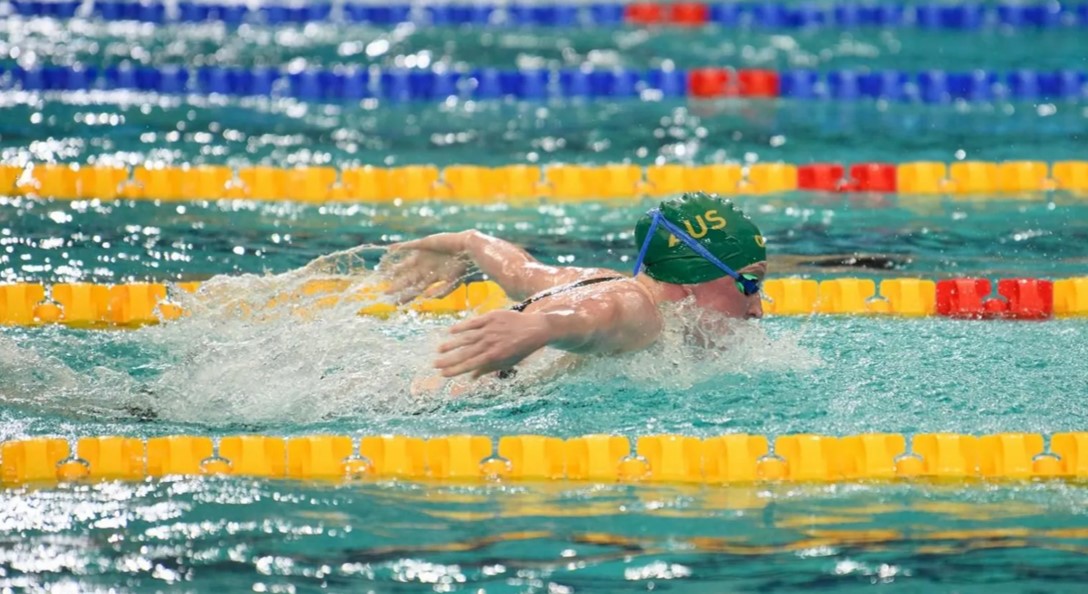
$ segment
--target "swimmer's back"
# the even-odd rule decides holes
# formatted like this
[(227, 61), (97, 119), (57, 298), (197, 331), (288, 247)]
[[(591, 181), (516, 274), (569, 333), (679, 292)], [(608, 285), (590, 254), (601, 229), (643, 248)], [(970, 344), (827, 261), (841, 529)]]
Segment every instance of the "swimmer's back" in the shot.
[(605, 276), (589, 278), (564, 284), (542, 291), (515, 305), (510, 308), (513, 311), (520, 312), (524, 312), (534, 304), (550, 297), (567, 293), (571, 293), (586, 287), (603, 283), (607, 283), (620, 281), (626, 278), (619, 275), (613, 276)]

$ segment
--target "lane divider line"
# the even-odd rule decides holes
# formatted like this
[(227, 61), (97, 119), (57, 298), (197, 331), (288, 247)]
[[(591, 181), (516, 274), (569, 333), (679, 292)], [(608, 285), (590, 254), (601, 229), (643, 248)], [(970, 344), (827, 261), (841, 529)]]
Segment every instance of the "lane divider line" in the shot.
[(203, 67), (191, 69), (179, 66), (70, 66), (50, 65), (26, 69), (17, 65), (0, 69), (0, 91), (103, 91), (124, 90), (174, 95), (217, 95), (247, 97), (291, 98), (309, 102), (353, 102), (375, 99), (396, 103), (420, 101), (445, 102), (452, 99), (470, 101), (506, 99), (532, 101), (555, 99), (637, 99), (656, 101), (667, 98), (720, 99), (725, 98), (854, 101), (865, 99), (932, 104), (951, 104), (961, 102), (991, 102), (1000, 100), (1081, 102), (1088, 99), (1088, 71), (1072, 69), (1050, 70), (1020, 69), (1008, 72), (981, 70), (958, 71), (928, 70), (913, 72), (897, 70), (859, 71), (774, 70), (710, 65), (685, 69), (587, 69), (583, 68), (510, 70), (485, 67), (465, 70), (391, 69), (345, 66), (289, 71), (285, 68)]
[(255, 435), (203, 436), (167, 436), (144, 439), (119, 436), (83, 437), (72, 439), (43, 437), (0, 443), (0, 484), (7, 486), (77, 481), (129, 480), (178, 475), (223, 475), (302, 480), (390, 479), (454, 482), (493, 481), (569, 481), (675, 483), (718, 485), (774, 481), (822, 483), (867, 480), (1015, 480), (1088, 478), (1088, 432), (1068, 432), (1048, 437), (1034, 433), (1006, 433), (978, 436), (948, 433), (906, 435), (874, 433), (839, 437), (809, 434), (783, 435), (772, 439), (762, 435), (733, 434), (702, 438), (680, 435), (647, 435), (633, 440), (619, 435), (590, 435), (566, 439), (537, 435), (510, 435), (496, 439), (475, 434), (431, 437), (318, 435), (289, 437)]
[[(770, 278), (763, 283), (763, 309), (770, 316), (831, 315), (918, 317), (942, 317), (964, 319), (1038, 320), (1088, 316), (1088, 276), (1055, 280), (1024, 278), (999, 279), (996, 283), (984, 278), (954, 278), (935, 281), (915, 278), (870, 279), (842, 278), (819, 281), (800, 278)], [(129, 328), (178, 320), (188, 314), (177, 302), (184, 301), (181, 294), (201, 291), (198, 281), (177, 284), (143, 283), (104, 285), (85, 283), (63, 283), (49, 286), (33, 283), (0, 284), (0, 325), (28, 326), (58, 324), (84, 328)], [(387, 317), (399, 314), (457, 315), (490, 311), (511, 305), (502, 288), (490, 280), (462, 285), (443, 298), (418, 300), (398, 308), (382, 296), (381, 287), (353, 287), (350, 279), (313, 279), (262, 304), (265, 309), (286, 308), (301, 319), (332, 307), (353, 307), (358, 315)], [(248, 303), (238, 315), (258, 315), (260, 308)]]
[(442, 168), (431, 165), (410, 165), (390, 168), (365, 165), (339, 169), (325, 166), (286, 168), (259, 165), (237, 168), (213, 165), (166, 165), (154, 162), (132, 167), (48, 163), (0, 164), (0, 195), (82, 200), (199, 200), (244, 199), (315, 203), (440, 201), (482, 205), (531, 201), (574, 202), (601, 200), (639, 200), (696, 191), (727, 195), (794, 192), (876, 193), (933, 196), (1003, 196), (1034, 197), (1054, 190), (1088, 195), (1088, 161), (1024, 161), (999, 162), (969, 161), (954, 162), (858, 163), (847, 165), (835, 163), (790, 164), (780, 163), (683, 165), (677, 164), (642, 166), (630, 164), (581, 165), (557, 164), (544, 166), (517, 164), (495, 167), (452, 165)]

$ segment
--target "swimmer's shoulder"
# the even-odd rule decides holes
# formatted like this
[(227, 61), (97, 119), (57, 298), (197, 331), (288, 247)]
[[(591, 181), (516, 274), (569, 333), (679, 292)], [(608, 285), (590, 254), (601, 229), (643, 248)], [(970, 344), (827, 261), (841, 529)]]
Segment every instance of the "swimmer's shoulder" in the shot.
[(652, 292), (647, 286), (630, 276), (623, 277), (607, 284), (610, 285), (608, 293), (603, 296), (611, 302), (611, 308), (623, 347), (616, 351), (620, 352), (640, 350), (654, 343), (664, 329), (665, 319)]
[(603, 338), (594, 341), (592, 351), (600, 348), (601, 340), (612, 346), (606, 350), (617, 353), (639, 350), (654, 343), (664, 328), (664, 318), (650, 289), (637, 279), (613, 270), (599, 269), (579, 270), (571, 281), (539, 296), (520, 311), (544, 310), (549, 308), (585, 305), (596, 323), (592, 324)]
[(580, 297), (593, 298), (608, 298), (616, 301), (628, 312), (656, 316), (660, 315), (654, 296), (646, 286), (631, 276), (614, 270), (603, 268), (570, 268), (570, 276), (564, 280), (569, 284), (592, 282), (573, 289), (572, 293)]

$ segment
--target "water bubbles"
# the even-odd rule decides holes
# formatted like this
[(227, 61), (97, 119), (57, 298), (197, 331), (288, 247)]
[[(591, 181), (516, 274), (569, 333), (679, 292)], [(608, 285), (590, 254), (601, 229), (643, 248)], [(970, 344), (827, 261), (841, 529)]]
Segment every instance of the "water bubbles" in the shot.
[(373, 41), (366, 46), (365, 52), (367, 56), (372, 58), (381, 56), (388, 52), (391, 46), (389, 40), (385, 39), (378, 39)]
[(72, 215), (65, 211), (59, 210), (49, 211), (48, 218), (55, 223), (60, 224), (64, 224), (72, 221)]

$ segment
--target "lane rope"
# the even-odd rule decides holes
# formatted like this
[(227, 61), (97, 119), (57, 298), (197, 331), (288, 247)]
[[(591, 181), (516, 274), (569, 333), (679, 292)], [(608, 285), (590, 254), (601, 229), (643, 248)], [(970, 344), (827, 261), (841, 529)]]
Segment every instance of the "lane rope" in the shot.
[(13, 66), (0, 69), (0, 91), (106, 91), (123, 90), (175, 95), (216, 95), (246, 97), (291, 98), (308, 102), (348, 103), (376, 99), (392, 103), (497, 100), (543, 101), (552, 99), (659, 100), (671, 98), (718, 99), (722, 98), (823, 100), (838, 101), (877, 100), (925, 104), (986, 103), (996, 101), (1054, 101), (1078, 103), (1088, 99), (1088, 71), (1071, 69), (1049, 70), (1022, 69), (1006, 72), (977, 69), (969, 71), (835, 70), (775, 70), (713, 66), (686, 69), (666, 68), (636, 69), (587, 69), (583, 68), (510, 70), (486, 67), (465, 70), (381, 68), (361, 66), (313, 67), (295, 71), (279, 68), (148, 66), (66, 66), (50, 65), (32, 68)]
[[(791, 316), (820, 314), (861, 316), (940, 317), (967, 319), (1038, 320), (1088, 316), (1088, 276), (1055, 280), (1024, 278), (1000, 279), (995, 283), (983, 278), (959, 278), (934, 281), (915, 278), (870, 279), (840, 278), (820, 281), (800, 278), (770, 278), (763, 283), (763, 305), (766, 315)], [(0, 325), (31, 326), (57, 323), (84, 328), (129, 328), (172, 321), (188, 315), (178, 303), (186, 301), (182, 294), (200, 292), (200, 282), (174, 284), (148, 283), (105, 285), (86, 283), (63, 283), (50, 286), (34, 283), (0, 284)], [(511, 305), (501, 287), (491, 281), (474, 282), (462, 285), (443, 298), (417, 300), (399, 308), (383, 298), (377, 287), (349, 290), (353, 282), (347, 279), (315, 279), (269, 299), (264, 309), (289, 307), (292, 314), (304, 318), (331, 307), (352, 306), (358, 315), (388, 317), (399, 314), (452, 315), (486, 312)], [(260, 308), (248, 303), (238, 315), (255, 315)]]
[(4, 442), (0, 447), (0, 482), (4, 486), (65, 481), (130, 480), (177, 475), (227, 475), (294, 480), (394, 479), (436, 481), (572, 481), (674, 483), (718, 485), (766, 481), (827, 482), (870, 480), (981, 480), (1088, 479), (1088, 432), (1052, 434), (1047, 441), (1037, 433), (1005, 433), (979, 436), (945, 433), (907, 435), (874, 433), (839, 437), (805, 434), (769, 437), (758, 435), (734, 434), (703, 438), (678, 435), (638, 436), (633, 447), (628, 436), (594, 435), (565, 439), (535, 435), (516, 435), (497, 438), (469, 434), (433, 437), (320, 435), (292, 437), (237, 435), (218, 437), (170, 436), (145, 439), (111, 436), (70, 439), (46, 437)]
[(1009, 161), (1005, 162), (961, 161), (950, 164), (928, 161), (900, 163), (818, 163), (802, 164), (778, 163), (686, 165), (678, 164), (642, 166), (624, 163), (600, 165), (511, 165), (492, 167), (456, 164), (442, 168), (427, 164), (396, 167), (355, 166), (340, 169), (324, 166), (286, 168), (266, 166), (231, 168), (227, 166), (148, 163), (134, 167), (53, 163), (0, 164), (0, 195), (83, 200), (198, 200), (243, 199), (303, 202), (307, 203), (444, 201), (481, 205), (530, 201), (579, 202), (601, 200), (632, 201), (702, 190), (723, 195), (778, 193), (800, 191), (971, 197), (1000, 196), (1037, 198), (1051, 191), (1088, 194), (1088, 161)]

